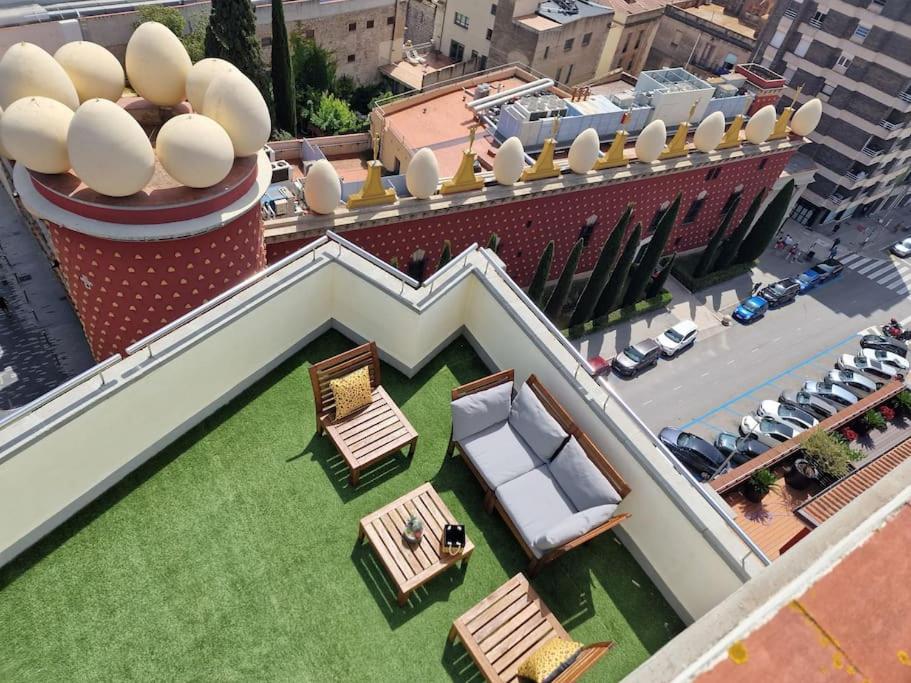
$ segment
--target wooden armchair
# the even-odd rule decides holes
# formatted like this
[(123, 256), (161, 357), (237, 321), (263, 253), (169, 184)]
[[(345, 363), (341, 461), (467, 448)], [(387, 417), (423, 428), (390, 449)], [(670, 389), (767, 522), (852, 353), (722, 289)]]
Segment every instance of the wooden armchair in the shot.
[[(326, 433), (350, 469), (350, 482), (354, 487), (358, 484), (361, 471), (409, 445), (408, 457), (414, 455), (418, 434), (386, 392), (381, 385), (380, 364), (375, 342), (369, 342), (346, 352), (312, 365), (309, 370), (314, 397), (317, 427), (317, 433)], [(372, 403), (340, 420), (335, 421), (335, 403), (330, 381), (344, 376), (365, 366), (369, 368), (372, 391)]]
[[(522, 662), (537, 649), (556, 637), (571, 639), (567, 632), (537, 594), (521, 572), (514, 577), (455, 621), (447, 638), (451, 642), (459, 639), (485, 678), (492, 683), (520, 681), (517, 671)], [(554, 683), (569, 683), (576, 681), (613, 647), (613, 642), (599, 642), (584, 647), (572, 664), (554, 679)]]

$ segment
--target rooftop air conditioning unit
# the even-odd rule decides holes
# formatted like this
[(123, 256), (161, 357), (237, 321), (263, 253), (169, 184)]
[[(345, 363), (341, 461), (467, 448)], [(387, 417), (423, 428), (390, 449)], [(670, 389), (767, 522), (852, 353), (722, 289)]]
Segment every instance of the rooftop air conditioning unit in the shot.
[(481, 83), (476, 86), (474, 93), (475, 99), (480, 99), (489, 96), (491, 93), (491, 88), (489, 83)]
[(272, 174), (271, 183), (276, 183), (291, 181), (291, 167), (287, 161), (279, 160), (271, 163)]
[(269, 145), (265, 145), (262, 150), (266, 152), (270, 162), (276, 162), (275, 152), (273, 148)]

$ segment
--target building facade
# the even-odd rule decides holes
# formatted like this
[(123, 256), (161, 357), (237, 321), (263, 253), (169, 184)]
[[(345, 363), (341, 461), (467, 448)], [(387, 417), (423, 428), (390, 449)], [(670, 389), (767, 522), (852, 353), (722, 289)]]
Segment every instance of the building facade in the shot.
[(615, 12), (596, 72), (596, 78), (600, 78), (617, 69), (635, 75), (645, 67), (645, 60), (650, 51), (664, 13), (665, 7), (670, 0), (602, 0), (601, 4), (611, 7)]
[(819, 165), (817, 176), (798, 206), (794, 218), (807, 225), (881, 212), (908, 201), (907, 168), (911, 151), (911, 3), (888, 0), (824, 0), (820, 2), (780, 2), (762, 33), (756, 59), (770, 68), (784, 74), (790, 99), (796, 96), (796, 88), (801, 87), (800, 101), (817, 96), (826, 104), (821, 123), (802, 152)]

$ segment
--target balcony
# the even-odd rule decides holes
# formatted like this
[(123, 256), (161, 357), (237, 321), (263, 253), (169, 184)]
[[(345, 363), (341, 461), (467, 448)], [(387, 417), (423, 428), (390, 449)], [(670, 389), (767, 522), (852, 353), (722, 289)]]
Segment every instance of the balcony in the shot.
[(911, 91), (905, 91), (901, 93), (900, 92), (899, 97), (900, 99), (905, 102), (911, 103)]
[(783, 13), (785, 17), (792, 19), (796, 19), (798, 15), (798, 11), (796, 8), (789, 6)]
[(899, 126), (884, 119), (878, 124), (884, 128), (888, 131), (893, 131)]
[(876, 158), (880, 156), (884, 153), (882, 149), (874, 148), (875, 147), (864, 146), (861, 151), (867, 156), (872, 158)]
[(823, 21), (813, 18), (808, 21), (809, 25), (815, 28), (822, 28)]
[(840, 205), (847, 198), (837, 193), (832, 193), (834, 194), (829, 195), (828, 200), (832, 202), (832, 203), (836, 205)]

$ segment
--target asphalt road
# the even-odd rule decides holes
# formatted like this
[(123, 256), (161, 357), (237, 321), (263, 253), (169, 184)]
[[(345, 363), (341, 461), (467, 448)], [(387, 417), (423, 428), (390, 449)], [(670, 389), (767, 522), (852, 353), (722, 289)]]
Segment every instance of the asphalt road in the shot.
[[(657, 366), (630, 380), (611, 374), (608, 380), (656, 432), (666, 426), (682, 426), (699, 435), (712, 438), (722, 429), (735, 432), (743, 415), (754, 410), (761, 399), (776, 399), (783, 389), (797, 389), (806, 379), (820, 379), (842, 353), (855, 353), (859, 346), (859, 333), (892, 317), (902, 320), (911, 317), (911, 300), (846, 267), (842, 276), (797, 299), (783, 308), (771, 311), (761, 320), (747, 327), (735, 322), (721, 332), (702, 340), (673, 360), (660, 360)], [(790, 264), (798, 273), (805, 265)]]

